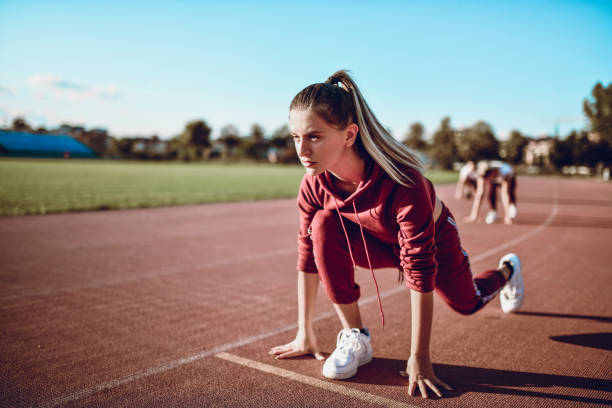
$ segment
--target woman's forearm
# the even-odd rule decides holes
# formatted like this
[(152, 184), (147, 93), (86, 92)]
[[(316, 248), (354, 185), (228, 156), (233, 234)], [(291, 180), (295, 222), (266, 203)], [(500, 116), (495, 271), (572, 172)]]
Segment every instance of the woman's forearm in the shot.
[(484, 197), (484, 182), (482, 179), (478, 179), (477, 184), (476, 193), (475, 191), (474, 199), (470, 216), (474, 219), (476, 219), (480, 210), (481, 205), (483, 197)]
[(457, 183), (456, 185), (455, 198), (459, 199), (460, 198), (461, 198), (465, 185), (465, 180), (460, 178)]
[(412, 317), (411, 336), (411, 345), (410, 356), (424, 356), (429, 357), (429, 352), (433, 314), (433, 292), (428, 292), (424, 293), (411, 290), (411, 313)]
[(311, 333), (313, 328), (313, 320), (314, 308), (319, 282), (318, 274), (314, 273), (307, 273), (300, 271), (298, 273), (298, 330), (307, 333)]

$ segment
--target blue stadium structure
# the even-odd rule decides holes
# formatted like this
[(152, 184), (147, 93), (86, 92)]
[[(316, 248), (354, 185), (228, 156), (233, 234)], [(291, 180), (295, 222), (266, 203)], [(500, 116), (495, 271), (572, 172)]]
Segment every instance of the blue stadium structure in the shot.
[(18, 157), (73, 158), (95, 158), (96, 154), (91, 149), (80, 142), (69, 136), (62, 135), (42, 134), (35, 134), (23, 132), (7, 131), (0, 130), (0, 156)]

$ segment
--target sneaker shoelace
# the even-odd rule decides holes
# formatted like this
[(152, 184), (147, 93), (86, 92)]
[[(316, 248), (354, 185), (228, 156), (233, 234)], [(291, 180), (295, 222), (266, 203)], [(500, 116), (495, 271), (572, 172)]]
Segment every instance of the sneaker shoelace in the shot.
[(508, 283), (510, 284), (504, 289), (503, 294), (507, 299), (515, 299), (519, 297), (521, 292), (519, 286), (515, 284), (516, 283), (512, 281), (512, 277), (511, 279)]
[(339, 333), (339, 336), (337, 348), (339, 350), (345, 354), (355, 351), (360, 350), (361, 344), (358, 339), (359, 333), (351, 330), (347, 332), (343, 331)]
[(518, 297), (518, 288), (514, 286), (510, 286), (512, 287), (507, 288), (504, 292), (505, 297), (509, 299), (513, 299), (517, 297)]

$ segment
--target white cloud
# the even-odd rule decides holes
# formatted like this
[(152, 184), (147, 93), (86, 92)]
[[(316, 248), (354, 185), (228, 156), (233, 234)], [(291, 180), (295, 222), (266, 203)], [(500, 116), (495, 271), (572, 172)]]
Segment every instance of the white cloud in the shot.
[(29, 85), (36, 90), (49, 90), (54, 93), (67, 96), (71, 99), (75, 101), (92, 98), (109, 100), (119, 98), (118, 88), (114, 85), (98, 86), (89, 86), (83, 85), (75, 81), (68, 80), (56, 75), (45, 73), (39, 73), (31, 76), (28, 80)]

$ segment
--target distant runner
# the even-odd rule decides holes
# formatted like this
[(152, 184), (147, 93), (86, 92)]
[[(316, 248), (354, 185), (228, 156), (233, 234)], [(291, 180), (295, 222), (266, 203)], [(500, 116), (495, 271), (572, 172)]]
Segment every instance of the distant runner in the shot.
[(501, 199), (504, 210), (504, 223), (510, 225), (513, 219), (517, 217), (516, 196), (516, 175), (511, 165), (498, 161), (480, 161), (477, 165), (478, 180), (471, 212), (469, 216), (465, 218), (465, 222), (474, 222), (477, 220), (485, 190), (485, 186), (488, 186), (489, 192), (489, 199), (490, 209), (485, 218), (486, 224), (491, 224), (495, 222), (497, 218), (497, 190), (501, 189)]
[(455, 195), (455, 199), (460, 199), (462, 198), (471, 199), (476, 189), (477, 185), (478, 175), (474, 161), (468, 161), (461, 169), (459, 173), (459, 178), (456, 185)]

